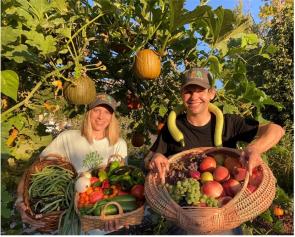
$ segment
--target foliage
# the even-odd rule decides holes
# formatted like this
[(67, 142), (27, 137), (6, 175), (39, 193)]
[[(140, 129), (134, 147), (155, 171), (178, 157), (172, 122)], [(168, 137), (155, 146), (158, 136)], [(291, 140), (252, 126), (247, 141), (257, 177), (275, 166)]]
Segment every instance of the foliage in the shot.
[[(279, 102), (285, 107), (279, 112), (276, 107), (270, 106), (266, 106), (263, 112), (266, 118), (283, 126), (287, 125), (289, 122), (293, 121), (293, 102), (294, 82), (293, 78), (294, 70), (293, 65), (294, 67), (293, 36), (294, 31), (293, 18), (294, 6), (293, 1), (285, 1), (283, 2), (274, 0), (272, 1), (267, 1), (260, 14), (262, 18), (262, 22), (259, 27), (259, 34), (261, 34), (265, 40), (265, 44), (269, 45), (268, 50), (271, 54), (270, 60), (261, 60), (257, 62), (252, 61), (252, 64), (257, 63), (249, 70), (249, 78), (256, 82), (258, 86), (274, 100)], [(278, 112), (281, 116), (277, 116)]]
[[(112, 1), (96, 0), (92, 2), (73, 0), (3, 0), (1, 7), (1, 31), (3, 35), (1, 43), (1, 63), (2, 67), (1, 78), (1, 129), (2, 159), (4, 163), (21, 168), (18, 177), (23, 173), (24, 167), (30, 163), (57, 133), (69, 127), (78, 128), (85, 106), (68, 105), (63, 96), (63, 86), (65, 82), (75, 83), (75, 79), (85, 74), (95, 81), (97, 92), (103, 91), (113, 96), (119, 103), (117, 114), (127, 123), (123, 125), (123, 135), (131, 149), (129, 138), (135, 131), (145, 135), (146, 147), (151, 143), (150, 134), (156, 134), (158, 121), (165, 121), (169, 111), (180, 101), (179, 87), (183, 70), (196, 66), (208, 67), (213, 76), (212, 86), (218, 81), (222, 84), (215, 102), (227, 113), (237, 113), (264, 121), (263, 111), (270, 106), (279, 110), (283, 101), (273, 95), (273, 90), (267, 90), (256, 80), (249, 73), (252, 60), (264, 59), (268, 64), (270, 49), (261, 37), (252, 31), (253, 23), (250, 16), (243, 15), (240, 8), (233, 11), (220, 7), (213, 9), (203, 1), (190, 12), (184, 8), (185, 1), (169, 0), (116, 0)], [(150, 48), (159, 51), (161, 56), (162, 68), (160, 77), (153, 81), (144, 81), (136, 77), (133, 72), (134, 55), (141, 48)], [(17, 176), (12, 183), (8, 178), (12, 171), (1, 178), (5, 187), (14, 197), (17, 180)], [(138, 98), (142, 107), (132, 110), (128, 109), (127, 93)], [(14, 128), (18, 131), (16, 137), (11, 137)], [(251, 55), (251, 60), (245, 60), (245, 55)], [(12, 207), (12, 201), (8, 200), (6, 205)], [(51, 125), (55, 127), (50, 133), (48, 129)], [(8, 224), (3, 231), (10, 229)], [(2, 171), (9, 168), (2, 166)], [(12, 143), (7, 143), (9, 137)]]
[(278, 181), (278, 185), (284, 189), (289, 195), (293, 194), (294, 189), (293, 184), (294, 186), (294, 171), (293, 166), (294, 162), (293, 137), (293, 132), (292, 125), (286, 126), (286, 132), (279, 144), (267, 152), (269, 159), (269, 165)]

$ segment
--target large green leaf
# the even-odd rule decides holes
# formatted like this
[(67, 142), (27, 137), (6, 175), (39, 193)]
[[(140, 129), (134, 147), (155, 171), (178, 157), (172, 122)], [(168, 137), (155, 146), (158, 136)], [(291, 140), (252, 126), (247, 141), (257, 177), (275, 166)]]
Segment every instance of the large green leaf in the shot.
[(11, 60), (13, 60), (18, 63), (22, 63), (25, 61), (31, 61), (38, 62), (36, 59), (35, 55), (31, 54), (28, 49), (28, 46), (23, 44), (19, 44), (19, 45), (7, 48), (10, 50), (8, 50), (2, 54), (4, 56)]
[(237, 99), (248, 101), (253, 103), (259, 111), (262, 107), (263, 109), (265, 105), (272, 105), (278, 108), (278, 109), (282, 109), (282, 105), (279, 103), (274, 101), (261, 90), (257, 88), (255, 83), (251, 81), (250, 82), (246, 79), (243, 79), (239, 84), (237, 90), (237, 95), (241, 95)]
[(1, 71), (1, 93), (2, 93), (16, 101), (17, 101), (17, 93), (19, 85), (19, 78), (17, 73), (11, 70), (3, 70), (5, 71)]
[(57, 44), (56, 39), (49, 35), (45, 37), (44, 35), (35, 31), (24, 31), (24, 34), (27, 38), (26, 43), (30, 45), (38, 48), (41, 52), (41, 54), (46, 55), (48, 54), (56, 51), (56, 49), (55, 45)]
[(21, 31), (19, 29), (15, 29), (10, 26), (5, 27), (5, 26), (1, 28), (1, 46), (6, 45), (10, 43), (14, 42), (20, 37)]

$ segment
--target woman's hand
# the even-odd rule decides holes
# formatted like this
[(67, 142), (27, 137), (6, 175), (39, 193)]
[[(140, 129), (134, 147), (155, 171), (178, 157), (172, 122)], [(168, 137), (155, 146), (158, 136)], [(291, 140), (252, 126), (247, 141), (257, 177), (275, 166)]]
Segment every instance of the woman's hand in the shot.
[(156, 153), (151, 160), (149, 166), (150, 169), (158, 173), (159, 176), (162, 184), (166, 183), (165, 182), (166, 171), (167, 173), (169, 170), (169, 163), (167, 158), (163, 155), (159, 153)]
[[(123, 227), (121, 225), (120, 227), (119, 220), (110, 220), (106, 222), (105, 225), (104, 231), (115, 231), (120, 229), (121, 228)], [(124, 227), (128, 229), (129, 227), (129, 225), (124, 225)]]
[(246, 166), (249, 172), (250, 176), (252, 175), (252, 171), (255, 167), (259, 166), (262, 162), (261, 155), (255, 148), (250, 145), (243, 150), (240, 157), (240, 161), (245, 168)]
[[(28, 216), (26, 212), (27, 208), (24, 202), (22, 201), (16, 203), (16, 208), (20, 213), (22, 221), (23, 222), (31, 225), (31, 229), (34, 230), (45, 226), (45, 223), (38, 220), (36, 220)], [(41, 218), (41, 215), (40, 216)]]

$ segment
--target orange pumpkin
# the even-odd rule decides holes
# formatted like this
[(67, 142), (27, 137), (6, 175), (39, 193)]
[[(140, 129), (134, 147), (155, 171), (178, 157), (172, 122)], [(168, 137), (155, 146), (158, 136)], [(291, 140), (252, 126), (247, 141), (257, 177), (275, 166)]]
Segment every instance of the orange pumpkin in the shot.
[(284, 210), (281, 208), (277, 206), (275, 206), (273, 211), (275, 216), (279, 217), (284, 215)]
[(160, 76), (161, 68), (161, 63), (159, 54), (157, 52), (150, 49), (143, 49), (138, 52), (135, 59), (134, 67), (134, 71), (137, 76), (142, 79), (147, 80), (151, 80), (155, 79)]

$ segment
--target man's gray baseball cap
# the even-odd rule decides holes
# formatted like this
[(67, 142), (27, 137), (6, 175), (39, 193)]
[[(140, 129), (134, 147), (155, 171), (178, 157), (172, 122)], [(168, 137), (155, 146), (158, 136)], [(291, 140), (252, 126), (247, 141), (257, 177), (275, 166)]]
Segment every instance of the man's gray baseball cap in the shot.
[(186, 86), (191, 85), (197, 85), (207, 89), (211, 87), (210, 85), (210, 81), (212, 81), (212, 78), (209, 72), (206, 70), (202, 68), (193, 68), (184, 72), (183, 77), (183, 83), (181, 87), (181, 90), (183, 90)]

